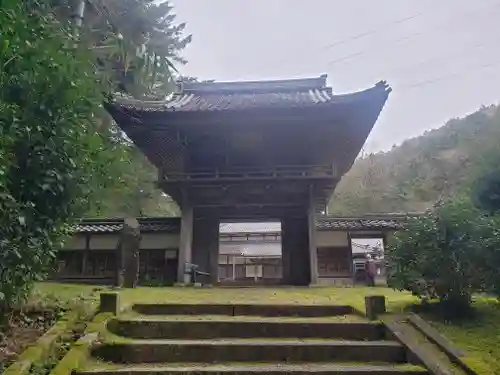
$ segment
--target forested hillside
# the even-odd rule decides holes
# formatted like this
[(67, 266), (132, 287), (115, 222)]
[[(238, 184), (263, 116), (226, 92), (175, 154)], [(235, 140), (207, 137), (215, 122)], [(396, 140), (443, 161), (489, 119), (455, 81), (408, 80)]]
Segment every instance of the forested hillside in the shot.
[(358, 215), (366, 213), (423, 211), (442, 197), (452, 195), (464, 190), (481, 170), (491, 167), (496, 157), (500, 155), (500, 107), (491, 106), (482, 108), (476, 112), (462, 119), (452, 119), (441, 128), (427, 132), (422, 136), (408, 140), (387, 152), (368, 155), (357, 160), (350, 171), (341, 181), (330, 203), (329, 214), (340, 214)]

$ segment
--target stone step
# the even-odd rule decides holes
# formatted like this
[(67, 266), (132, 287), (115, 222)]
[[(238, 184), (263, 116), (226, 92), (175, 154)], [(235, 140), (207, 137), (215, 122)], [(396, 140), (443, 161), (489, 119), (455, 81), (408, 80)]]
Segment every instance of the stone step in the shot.
[(219, 374), (238, 375), (255, 375), (259, 374), (276, 375), (284, 375), (288, 374), (299, 375), (303, 374), (332, 375), (431, 375), (428, 371), (422, 367), (407, 365), (376, 364), (330, 363), (313, 364), (309, 363), (304, 364), (296, 363), (258, 363), (246, 364), (242, 363), (238, 364), (231, 363), (223, 364), (210, 364), (190, 363), (174, 364), (170, 363), (168, 364), (158, 364), (153, 366), (141, 364), (132, 366), (116, 367), (96, 367), (78, 371), (73, 373), (75, 375), (165, 375), (169, 374), (184, 375), (215, 375)]
[(222, 320), (209, 320), (205, 321), (184, 319), (185, 320), (133, 319), (115, 319), (108, 322), (108, 330), (117, 335), (137, 339), (204, 339), (227, 338), (329, 338), (356, 340), (380, 340), (385, 338), (386, 329), (384, 325), (380, 323), (356, 322), (329, 322), (281, 321), (277, 320), (269, 321), (257, 318), (253, 321)]
[(296, 339), (271, 340), (255, 339), (220, 339), (218, 340), (136, 340), (109, 342), (105, 342), (92, 350), (92, 355), (107, 362), (126, 363), (192, 362), (260, 362), (264, 361), (307, 362), (329, 362), (334, 361), (353, 362), (378, 362), (403, 363), (407, 360), (405, 347), (394, 341), (344, 341)]
[(137, 304), (133, 306), (133, 311), (147, 315), (204, 315), (253, 316), (265, 316), (269, 317), (284, 316), (293, 316), (312, 317), (331, 316), (357, 314), (357, 311), (350, 306), (336, 305), (256, 305), (234, 304)]

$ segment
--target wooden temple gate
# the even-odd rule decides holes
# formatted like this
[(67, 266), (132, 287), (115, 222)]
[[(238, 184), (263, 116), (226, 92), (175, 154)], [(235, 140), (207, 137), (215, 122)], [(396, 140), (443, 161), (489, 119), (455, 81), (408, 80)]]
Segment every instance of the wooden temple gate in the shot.
[(219, 222), (229, 220), (280, 220), (282, 225), (282, 249), (283, 279), (286, 284), (301, 285), (317, 284), (318, 280), (318, 254), (316, 242), (316, 229), (317, 214), (323, 210), (340, 178), (348, 171), (363, 145), (386, 101), (390, 90), (385, 82), (380, 82), (370, 89), (346, 95), (335, 95), (326, 84), (326, 75), (317, 78), (275, 81), (215, 83), (183, 83), (179, 92), (167, 100), (147, 102), (118, 97), (107, 108), (118, 124), (159, 170), (159, 186), (178, 203), (182, 212), (179, 243), (177, 282), (184, 282), (184, 263), (193, 262), (211, 273), (213, 281), (217, 281)]

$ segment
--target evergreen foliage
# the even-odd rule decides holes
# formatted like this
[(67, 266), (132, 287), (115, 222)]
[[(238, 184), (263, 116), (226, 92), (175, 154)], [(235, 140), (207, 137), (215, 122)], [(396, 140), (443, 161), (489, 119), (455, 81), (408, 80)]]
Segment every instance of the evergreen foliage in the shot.
[(66, 224), (87, 210), (87, 199), (94, 187), (98, 186), (108, 178), (106, 170), (114, 158), (108, 146), (110, 137), (106, 133), (98, 132), (94, 116), (95, 110), (102, 104), (102, 96), (89, 58), (74, 47), (68, 29), (63, 27), (52, 17), (43, 4), (34, 0), (24, 1), (11, 0), (2, 2), (0, 10), (0, 128), (0, 300), (4, 308), (24, 298), (34, 282), (44, 277), (64, 235)]

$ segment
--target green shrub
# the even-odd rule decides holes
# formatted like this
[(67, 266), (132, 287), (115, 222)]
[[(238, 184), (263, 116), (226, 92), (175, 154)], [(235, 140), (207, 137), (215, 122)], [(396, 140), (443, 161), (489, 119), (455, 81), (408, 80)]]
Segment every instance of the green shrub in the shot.
[(450, 200), (437, 206), (423, 215), (415, 218), (409, 218), (405, 228), (399, 231), (388, 244), (389, 285), (398, 290), (408, 290), (422, 299), (439, 299), (447, 311), (453, 313), (466, 312), (470, 306), (473, 293), (485, 290), (487, 284), (485, 268), (490, 267), (484, 259), (485, 253), (484, 242), (491, 236), (493, 228), (490, 221), (477, 210), (466, 200)]

